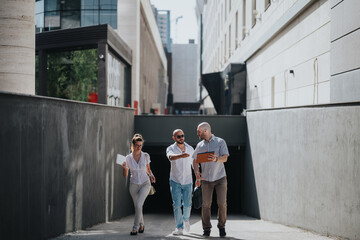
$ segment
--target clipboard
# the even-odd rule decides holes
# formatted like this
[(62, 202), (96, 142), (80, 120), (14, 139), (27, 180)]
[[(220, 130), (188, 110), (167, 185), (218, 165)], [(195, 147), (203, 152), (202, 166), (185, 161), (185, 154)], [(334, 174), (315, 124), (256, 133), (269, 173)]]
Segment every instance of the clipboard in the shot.
[(117, 154), (116, 163), (117, 164), (122, 165), (125, 161), (126, 163), (126, 157), (120, 154)]
[(210, 151), (212, 152), (205, 152), (197, 154), (197, 158), (196, 162), (198, 163), (211, 162), (212, 162), (212, 161), (208, 159), (208, 156), (215, 153), (213, 152), (215, 151)]

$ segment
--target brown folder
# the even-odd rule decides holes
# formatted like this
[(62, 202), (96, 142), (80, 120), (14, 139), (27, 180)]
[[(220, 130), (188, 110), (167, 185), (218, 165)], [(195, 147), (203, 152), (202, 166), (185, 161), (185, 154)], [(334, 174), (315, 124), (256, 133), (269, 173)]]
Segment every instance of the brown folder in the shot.
[(210, 152), (205, 152), (197, 154), (197, 161), (195, 162), (199, 163), (210, 162), (212, 161), (208, 159), (208, 156), (215, 153), (214, 152), (214, 151)]

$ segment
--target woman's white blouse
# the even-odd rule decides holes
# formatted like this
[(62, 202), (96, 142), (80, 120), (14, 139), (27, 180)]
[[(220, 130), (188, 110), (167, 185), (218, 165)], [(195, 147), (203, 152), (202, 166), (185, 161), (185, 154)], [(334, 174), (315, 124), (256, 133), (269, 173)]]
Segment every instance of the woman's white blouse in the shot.
[(126, 162), (127, 166), (130, 170), (130, 182), (136, 184), (142, 184), (147, 181), (149, 181), (149, 176), (147, 175), (146, 168), (147, 164), (151, 163), (149, 154), (144, 152), (141, 152), (140, 159), (138, 163), (135, 160), (132, 153), (126, 156)]

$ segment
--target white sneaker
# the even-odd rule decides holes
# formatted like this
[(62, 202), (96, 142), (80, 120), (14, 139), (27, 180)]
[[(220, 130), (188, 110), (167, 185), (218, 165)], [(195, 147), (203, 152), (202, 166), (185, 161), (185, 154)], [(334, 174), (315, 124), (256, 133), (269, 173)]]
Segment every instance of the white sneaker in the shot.
[(184, 229), (186, 232), (190, 232), (190, 225), (189, 221), (184, 221)]
[(183, 229), (181, 228), (178, 229), (177, 227), (172, 233), (174, 235), (183, 235)]

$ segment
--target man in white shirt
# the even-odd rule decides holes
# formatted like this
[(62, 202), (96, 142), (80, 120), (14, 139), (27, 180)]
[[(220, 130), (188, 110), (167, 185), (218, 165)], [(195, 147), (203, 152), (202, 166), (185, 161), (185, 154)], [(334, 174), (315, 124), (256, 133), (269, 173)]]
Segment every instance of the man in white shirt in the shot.
[[(166, 151), (167, 156), (170, 161), (171, 165), (170, 176), (170, 189), (173, 201), (173, 207), (176, 226), (175, 232), (174, 230), (172, 234), (175, 235), (183, 235), (183, 228), (186, 231), (190, 231), (190, 225), (189, 221), (192, 204), (192, 188), (193, 184), (191, 166), (192, 168), (193, 160), (192, 156), (194, 152), (194, 148), (186, 143), (183, 131), (181, 129), (177, 129), (173, 131), (173, 135), (172, 137), (175, 143), (169, 146)], [(182, 214), (181, 206), (183, 203), (183, 212)]]

